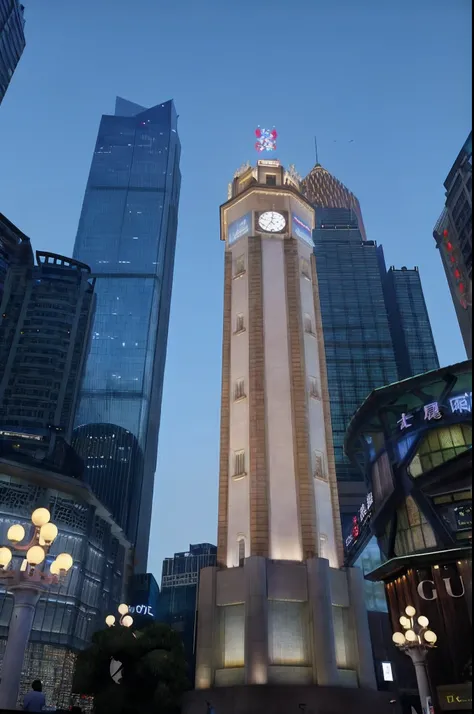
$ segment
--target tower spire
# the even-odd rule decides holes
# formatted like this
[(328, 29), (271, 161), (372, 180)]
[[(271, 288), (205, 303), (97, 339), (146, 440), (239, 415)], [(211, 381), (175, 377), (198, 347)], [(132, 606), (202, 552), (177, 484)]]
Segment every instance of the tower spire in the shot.
[(319, 157), (318, 146), (317, 137), (315, 134), (314, 139), (315, 151), (316, 165), (319, 165)]

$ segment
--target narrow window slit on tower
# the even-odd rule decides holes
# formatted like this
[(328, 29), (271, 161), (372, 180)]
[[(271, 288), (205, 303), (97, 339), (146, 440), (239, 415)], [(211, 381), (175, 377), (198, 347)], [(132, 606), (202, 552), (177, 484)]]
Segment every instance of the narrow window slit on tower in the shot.
[(236, 401), (245, 398), (246, 394), (245, 393), (245, 382), (244, 378), (240, 378), (236, 380), (234, 390), (234, 400)]
[(245, 466), (245, 450), (241, 450), (234, 453), (234, 478), (240, 478), (246, 475)]

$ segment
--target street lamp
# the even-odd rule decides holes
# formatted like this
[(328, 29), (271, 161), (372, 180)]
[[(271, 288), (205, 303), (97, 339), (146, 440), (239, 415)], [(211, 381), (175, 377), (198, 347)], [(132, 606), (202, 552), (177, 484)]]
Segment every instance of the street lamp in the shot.
[[(118, 612), (120, 616), (118, 624), (124, 627), (129, 628), (133, 625), (134, 620), (129, 613), (129, 606), (125, 604), (120, 604), (118, 608)], [(116, 622), (116, 617), (113, 615), (108, 615), (105, 619), (106, 624), (109, 628), (115, 626)]]
[[(30, 541), (23, 543), (27, 535), (23, 525), (15, 524), (10, 527), (7, 534), (9, 546), (0, 547), (0, 583), (7, 591), (12, 593), (14, 601), (6, 647), (3, 661), (0, 685), (0, 709), (15, 709), (17, 701), (25, 650), (31, 633), (36, 607), (42, 593), (46, 592), (48, 588), (62, 582), (73, 565), (73, 558), (67, 553), (59, 554), (50, 566), (50, 572), (45, 571), (45, 561), (50, 549), (58, 534), (58, 528), (51, 520), (51, 516), (47, 508), (38, 508), (31, 514)], [(22, 561), (14, 560), (13, 555), (25, 554)]]
[(418, 687), (422, 708), (423, 714), (429, 714), (428, 708), (431, 697), (426, 663), (428, 652), (435, 647), (438, 638), (434, 631), (429, 628), (429, 622), (428, 618), (422, 615), (416, 617), (417, 613), (413, 606), (408, 606), (399, 621), (404, 631), (398, 631), (393, 634), (392, 640), (398, 648), (410, 657), (415, 667)]

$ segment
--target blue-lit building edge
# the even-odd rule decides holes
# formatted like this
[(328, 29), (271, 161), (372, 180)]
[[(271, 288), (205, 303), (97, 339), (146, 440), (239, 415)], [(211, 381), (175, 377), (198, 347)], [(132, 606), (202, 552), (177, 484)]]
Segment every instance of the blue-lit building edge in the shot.
[(0, 0), (0, 104), (4, 98), (13, 74), (18, 64), (26, 44), (24, 32), (24, 28), (25, 22), (23, 13), (25, 8), (16, 0)]

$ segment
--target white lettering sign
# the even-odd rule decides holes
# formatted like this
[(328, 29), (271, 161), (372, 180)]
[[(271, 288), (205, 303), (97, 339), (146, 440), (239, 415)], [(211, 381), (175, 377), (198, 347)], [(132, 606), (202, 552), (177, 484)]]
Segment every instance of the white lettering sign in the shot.
[[(418, 593), (421, 598), (426, 601), (433, 601), (438, 599), (438, 593), (436, 589), (434, 581), (430, 580), (425, 580), (420, 582), (417, 588)], [(464, 597), (465, 593), (465, 587), (462, 575), (459, 578), (462, 588), (462, 594), (455, 595), (453, 591), (450, 577), (443, 579), (447, 593), (450, 597), (458, 599)], [(428, 591), (427, 586), (428, 583), (431, 587)]]
[(472, 392), (449, 399), (450, 403), (451, 410), (453, 414), (457, 413), (461, 414), (466, 413), (472, 413)]
[(136, 606), (130, 607), (129, 610), (131, 614), (143, 615), (147, 615), (153, 617), (154, 617), (153, 609), (152, 606), (146, 605), (138, 605)]

